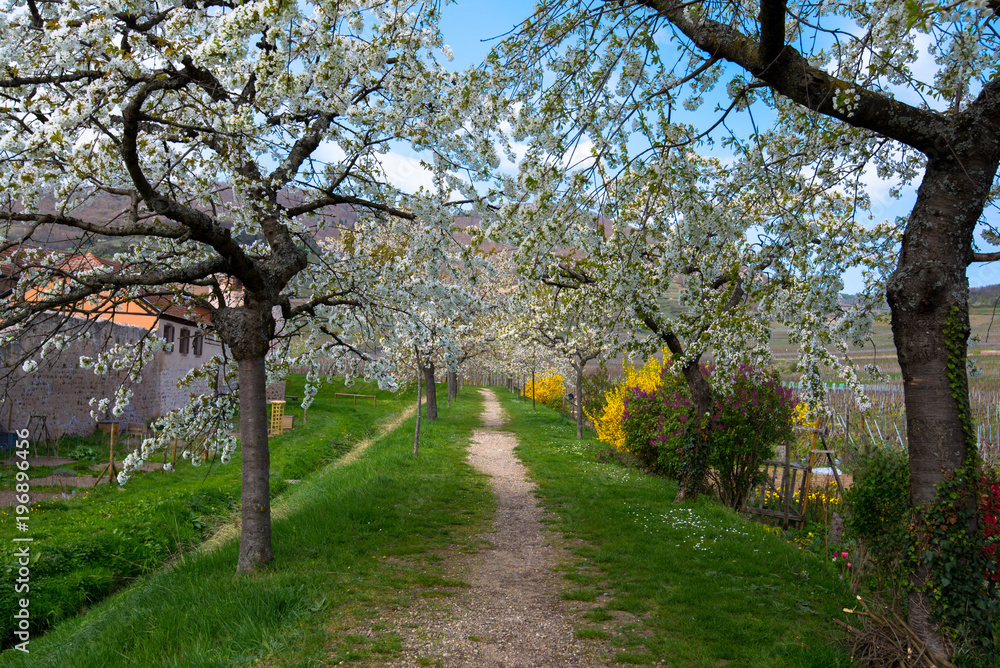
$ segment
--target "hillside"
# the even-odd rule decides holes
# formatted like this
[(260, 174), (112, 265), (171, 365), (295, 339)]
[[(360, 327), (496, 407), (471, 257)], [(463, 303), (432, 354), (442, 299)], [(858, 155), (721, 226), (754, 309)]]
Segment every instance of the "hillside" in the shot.
[[(30, 241), (35, 244), (58, 250), (86, 252), (101, 256), (108, 256), (128, 250), (131, 245), (128, 238), (111, 238), (86, 235), (79, 230), (68, 226), (48, 224), (39, 226), (32, 234)], [(64, 213), (89, 223), (107, 224), (116, 221), (126, 220), (132, 213), (131, 199), (124, 197), (101, 192), (89, 200), (86, 205), (72, 211)], [(332, 222), (351, 227), (357, 221), (358, 215), (349, 205), (336, 205), (320, 210), (317, 214)], [(10, 222), (4, 232), (8, 239), (20, 239), (30, 226), (26, 224)], [(49, 196), (42, 198), (37, 212), (44, 214), (57, 214), (54, 197)], [(231, 189), (220, 186), (217, 193), (219, 205), (232, 202), (233, 196)], [(302, 200), (301, 193), (285, 192), (285, 200), (291, 204)], [(314, 237), (321, 239), (336, 233), (328, 228), (314, 230)], [(139, 209), (139, 216), (152, 216), (151, 212)], [(210, 213), (210, 207), (202, 206), (202, 210)], [(13, 207), (16, 212), (20, 207)]]

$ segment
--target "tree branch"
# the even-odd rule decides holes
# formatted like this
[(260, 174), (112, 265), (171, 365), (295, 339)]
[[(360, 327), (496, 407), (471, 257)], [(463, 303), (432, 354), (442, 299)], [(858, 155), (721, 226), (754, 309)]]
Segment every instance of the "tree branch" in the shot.
[[(779, 94), (804, 107), (854, 126), (884, 135), (925, 153), (937, 151), (942, 137), (949, 130), (949, 124), (936, 112), (920, 109), (832, 76), (813, 66), (793, 46), (785, 45), (771, 62), (761, 58), (761, 45), (732, 26), (709, 19), (695, 19), (684, 11), (685, 4), (674, 0), (637, 0), (643, 5), (667, 20), (704, 52), (720, 57), (741, 67)], [(778, 28), (769, 24), (766, 30), (768, 43), (764, 50), (774, 50)], [(835, 106), (835, 101), (846, 95), (857, 96), (853, 106)], [(771, 6), (766, 13), (762, 5), (762, 19), (772, 20), (775, 9)], [(778, 4), (781, 0), (771, 0), (768, 5)]]
[(16, 305), (13, 313), (4, 312), (4, 327), (17, 325), (42, 312), (61, 309), (65, 307), (74, 307), (87, 298), (106, 292), (111, 289), (189, 283), (226, 270), (225, 262), (222, 258), (216, 257), (199, 263), (178, 269), (158, 271), (146, 271), (141, 274), (122, 275), (110, 272), (89, 275), (76, 272), (66, 273), (55, 267), (44, 267), (56, 277), (61, 276), (80, 285), (64, 293), (48, 297), (41, 297), (34, 301)]
[(344, 306), (361, 307), (362, 303), (358, 300), (343, 297), (344, 292), (333, 295), (325, 295), (294, 307), (289, 310), (290, 319), (304, 313), (315, 315), (315, 308), (319, 306)]
[(83, 70), (69, 73), (40, 76), (26, 77), (13, 77), (0, 79), (0, 89), (49, 84), (53, 84), (70, 83), (83, 80), (93, 80), (103, 78), (107, 73), (97, 70)]
[(991, 262), (995, 261), (1000, 260), (1000, 251), (987, 253), (975, 252), (972, 255), (972, 262)]
[(759, 17), (760, 23), (760, 35), (759, 54), (760, 60), (766, 70), (777, 61), (785, 45), (785, 24), (786, 4), (785, 0), (761, 0)]
[(215, 223), (213, 219), (205, 213), (158, 193), (145, 176), (139, 155), (137, 141), (143, 104), (151, 93), (162, 90), (180, 90), (189, 83), (186, 77), (175, 76), (159, 78), (145, 82), (123, 109), (122, 158), (138, 193), (152, 211), (183, 224), (191, 232), (191, 237), (212, 247), (224, 258), (233, 276), (243, 282), (248, 289), (260, 292), (264, 290), (266, 283), (260, 269), (232, 237), (230, 231)]
[(180, 239), (189, 233), (185, 228), (162, 223), (158, 224), (144, 224), (137, 222), (133, 222), (126, 225), (112, 226), (93, 223), (74, 217), (61, 215), (10, 213), (5, 218), (21, 222), (30, 222), (39, 225), (61, 225), (102, 235), (115, 237), (138, 236), (152, 236), (162, 238)]
[(332, 206), (340, 204), (346, 204), (384, 213), (407, 220), (415, 220), (417, 215), (407, 211), (379, 203), (351, 196), (338, 195), (333, 193), (324, 191), (325, 197), (293, 207), (286, 208), (285, 212), (288, 216), (293, 217), (316, 211), (327, 206)]

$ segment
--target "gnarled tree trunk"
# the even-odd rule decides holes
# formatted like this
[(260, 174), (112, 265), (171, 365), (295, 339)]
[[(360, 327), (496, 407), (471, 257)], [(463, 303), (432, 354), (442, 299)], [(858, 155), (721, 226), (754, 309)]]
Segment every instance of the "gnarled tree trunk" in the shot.
[[(971, 428), (966, 369), (967, 340), (969, 335), (967, 266), (971, 263), (973, 233), (997, 167), (996, 156), (980, 157), (971, 150), (974, 146), (957, 144), (954, 148), (969, 150), (960, 158), (951, 152), (931, 158), (906, 227), (899, 262), (887, 285), (887, 297), (891, 308), (893, 337), (903, 377), (908, 439), (911, 506), (918, 515), (939, 501), (936, 489), (953, 472), (964, 467), (970, 472), (976, 463), (976, 444)], [(911, 579), (916, 588), (910, 595), (909, 622), (919, 636), (940, 652), (948, 651), (932, 620), (929, 598), (919, 589), (930, 575), (922, 558)], [(975, 495), (966, 496), (972, 521), (965, 526), (955, 528), (976, 534)], [(966, 141), (978, 145), (978, 137)], [(989, 174), (979, 179), (969, 177)]]
[[(696, 419), (700, 419), (712, 411), (712, 390), (707, 378), (701, 373), (701, 355), (693, 357), (683, 368), (682, 373), (691, 396)], [(674, 359), (683, 359), (685, 354), (684, 347), (680, 340), (673, 332), (663, 329), (648, 312), (644, 311), (637, 314), (651, 331), (657, 334), (666, 345)], [(687, 499), (696, 501), (703, 480), (692, 481), (681, 479), (674, 503), (680, 503)]]

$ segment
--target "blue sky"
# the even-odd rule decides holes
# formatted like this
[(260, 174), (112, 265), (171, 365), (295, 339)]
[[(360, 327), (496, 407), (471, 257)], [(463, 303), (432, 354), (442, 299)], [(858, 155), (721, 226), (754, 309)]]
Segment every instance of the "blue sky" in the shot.
[(499, 2), (488, 2), (484, 0), (459, 0), (458, 2), (442, 5), (441, 27), (447, 44), (452, 48), (454, 55), (453, 66), (457, 69), (462, 69), (479, 63), (502, 36), (509, 32), (525, 18), (531, 15), (535, 4), (534, 0), (507, 0)]
[[(445, 40), (454, 53), (453, 68), (462, 69), (479, 63), (497, 41), (514, 28), (525, 18), (531, 15), (535, 4), (533, 0), (507, 0), (503, 2), (487, 2), (483, 0), (460, 0), (456, 3), (442, 5), (441, 24)], [(898, 216), (907, 216), (915, 199), (915, 191), (911, 189), (903, 194), (902, 200), (894, 200), (888, 196), (890, 184), (883, 182), (873, 174), (867, 180), (868, 190), (872, 196), (873, 214), (879, 218), (893, 219)], [(1000, 283), (1000, 263), (974, 264), (968, 272), (971, 287)], [(849, 272), (844, 276), (845, 292), (852, 293), (862, 288), (860, 272)], [(934, 62), (927, 58), (928, 62), (915, 64), (930, 70)], [(996, 250), (983, 242), (976, 236), (982, 250)]]

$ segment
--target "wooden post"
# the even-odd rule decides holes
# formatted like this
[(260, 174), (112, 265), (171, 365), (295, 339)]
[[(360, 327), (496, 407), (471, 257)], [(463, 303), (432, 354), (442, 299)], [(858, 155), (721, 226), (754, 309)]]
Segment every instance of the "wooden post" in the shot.
[(34, 439), (33, 443), (35, 447), (35, 453), (37, 457), (37, 444), (40, 437), (45, 446), (44, 452), (48, 456), (53, 455), (58, 456), (57, 444), (52, 438), (47, 426), (47, 416), (43, 415), (37, 416), (38, 415), (29, 417), (29, 426), (32, 421), (37, 420), (38, 424), (37, 432), (34, 433)]
[(813, 454), (816, 451), (818, 431), (812, 433), (810, 452), (808, 459), (808, 467), (805, 473), (805, 478), (802, 503), (801, 504), (801, 513), (804, 518), (808, 501), (808, 495), (812, 478), (812, 471), (814, 459)]
[(104, 467), (99, 475), (93, 484), (92, 488), (96, 488), (97, 485), (101, 480), (110, 467), (110, 463)]
[(789, 508), (791, 492), (790, 465), (790, 448), (788, 443), (786, 442), (783, 462), (784, 466), (783, 471), (782, 489), (783, 509), (784, 514), (783, 521), (783, 529), (787, 531), (789, 523)]
[(115, 476), (114, 453), (114, 446), (115, 434), (117, 430), (117, 426), (113, 425), (111, 429), (110, 444), (110, 460), (109, 465), (110, 469), (109, 476), (109, 485), (114, 483)]

